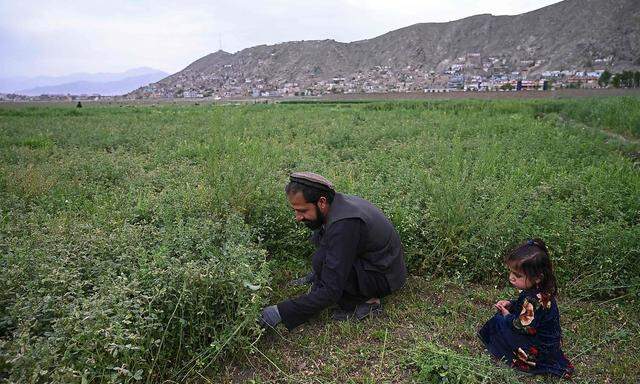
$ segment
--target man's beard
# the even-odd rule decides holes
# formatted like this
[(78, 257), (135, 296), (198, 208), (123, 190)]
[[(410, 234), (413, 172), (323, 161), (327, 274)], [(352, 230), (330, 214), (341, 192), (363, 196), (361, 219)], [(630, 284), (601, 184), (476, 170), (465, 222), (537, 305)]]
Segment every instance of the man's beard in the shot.
[(319, 211), (319, 209), (317, 205), (318, 204), (314, 205), (316, 212), (316, 219), (314, 220), (305, 220), (304, 223), (308, 228), (312, 230), (316, 230), (320, 228), (323, 224), (324, 220), (324, 216), (320, 210)]

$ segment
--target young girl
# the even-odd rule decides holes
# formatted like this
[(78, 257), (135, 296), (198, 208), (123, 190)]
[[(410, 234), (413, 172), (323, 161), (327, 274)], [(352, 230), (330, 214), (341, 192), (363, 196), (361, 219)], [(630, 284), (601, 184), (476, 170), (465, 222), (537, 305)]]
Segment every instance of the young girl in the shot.
[(574, 371), (574, 367), (565, 356), (561, 349), (562, 338), (559, 317), (559, 313), (555, 298), (557, 291), (556, 281), (547, 248), (541, 239), (533, 239), (525, 242), (511, 250), (505, 257), (505, 263), (509, 270), (509, 281), (516, 288), (521, 290), (519, 297), (513, 301), (501, 300), (494, 305), (499, 312), (481, 328), (478, 334), (488, 350), (495, 358), (504, 360), (515, 368), (533, 374), (552, 374), (569, 378)]

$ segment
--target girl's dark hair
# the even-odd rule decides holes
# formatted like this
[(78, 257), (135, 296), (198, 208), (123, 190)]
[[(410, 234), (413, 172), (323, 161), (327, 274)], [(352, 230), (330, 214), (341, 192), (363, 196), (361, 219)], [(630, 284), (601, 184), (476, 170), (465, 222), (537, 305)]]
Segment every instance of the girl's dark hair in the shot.
[(529, 280), (534, 281), (540, 279), (538, 286), (541, 292), (554, 296), (557, 296), (557, 284), (548, 250), (543, 240), (535, 238), (523, 242), (507, 252), (504, 259), (505, 263), (521, 271)]

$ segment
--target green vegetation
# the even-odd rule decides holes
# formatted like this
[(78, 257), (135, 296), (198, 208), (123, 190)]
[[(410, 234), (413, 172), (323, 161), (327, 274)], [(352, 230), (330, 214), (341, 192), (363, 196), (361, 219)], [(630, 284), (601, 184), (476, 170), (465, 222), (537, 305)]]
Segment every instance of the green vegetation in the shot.
[(583, 128), (597, 129), (609, 133), (614, 133), (624, 136), (618, 139), (626, 139), (632, 141), (637, 141), (640, 137), (640, 103), (638, 98), (630, 97), (621, 97), (617, 98), (589, 99), (580, 100), (568, 99), (557, 100), (553, 102), (541, 101), (532, 104), (535, 116), (539, 117), (545, 114), (551, 113), (555, 113), (559, 114), (561, 118), (583, 123), (588, 126)]
[(609, 83), (611, 79), (612, 75), (612, 73), (607, 70), (604, 70), (602, 74), (600, 76), (598, 80), (598, 84), (601, 86), (605, 86), (606, 87)]
[(635, 88), (640, 87), (640, 71), (624, 71), (618, 74), (614, 74), (611, 80), (611, 84), (616, 88)]
[(505, 91), (509, 91), (513, 90), (513, 88), (512, 84), (508, 83), (506, 83), (501, 86), (500, 87), (501, 90)]
[[(478, 328), (495, 313), (492, 305), (499, 299), (514, 297), (514, 290), (445, 279), (411, 277), (403, 291), (385, 300), (385, 315), (362, 323), (337, 323), (330, 320), (329, 313), (325, 313), (292, 333), (267, 333), (240, 358), (226, 362), (224, 372), (211, 380), (215, 382), (366, 383), (401, 383), (408, 382), (431, 383), (477, 383), (565, 383), (569, 381), (547, 377), (533, 377), (513, 371), (503, 364), (491, 363), (476, 335)], [(561, 294), (559, 303), (564, 334), (564, 351), (576, 367), (575, 383), (637, 383), (639, 371), (638, 344), (640, 340), (640, 317), (637, 299), (629, 301), (629, 295), (608, 302), (573, 299)], [(289, 290), (286, 294), (291, 295), (301, 291)], [(277, 289), (287, 291), (283, 285)]]
[(613, 74), (606, 69), (600, 76), (598, 80), (598, 84), (605, 87), (611, 84), (615, 88), (636, 88), (640, 87), (640, 71), (624, 71), (620, 73)]
[[(626, 325), (617, 327), (602, 319), (611, 331), (611, 343), (628, 355), (614, 364), (612, 377), (624, 380), (629, 370), (639, 373), (627, 343), (637, 343), (637, 315), (630, 308), (637, 307), (640, 247), (640, 179), (638, 168), (640, 129), (640, 98), (609, 98), (580, 100), (380, 102), (236, 106), (62, 107), (0, 108), (0, 261), (0, 369), (19, 382), (124, 382), (199, 379), (204, 374), (240, 381), (231, 371), (242, 355), (258, 367), (252, 379), (261, 377), (259, 360), (281, 375), (291, 361), (278, 361), (278, 350), (265, 351), (254, 321), (262, 305), (295, 293), (282, 282), (305, 269), (310, 250), (304, 228), (295, 225), (282, 191), (291, 170), (313, 170), (333, 180), (338, 190), (366, 197), (386, 212), (400, 232), (413, 274), (480, 287), (505, 285), (500, 253), (514, 242), (533, 236), (542, 237), (551, 247), (565, 303), (594, 303), (625, 298), (618, 312)], [(484, 297), (486, 309), (460, 319), (457, 314), (478, 311), (450, 302), (441, 318), (430, 312), (431, 302), (414, 300), (419, 309), (398, 295), (390, 315), (398, 326), (416, 309), (416, 329), (405, 340), (398, 333), (384, 345), (385, 323), (376, 319), (376, 348), (361, 351), (383, 361), (392, 373), (405, 366), (418, 375), (457, 375), (468, 379), (514, 377), (487, 364), (478, 345), (458, 349), (455, 334), (464, 322), (468, 340), (490, 313), (490, 302), (498, 297)], [(293, 335), (304, 348), (331, 349), (335, 341), (329, 334), (339, 328), (343, 337), (370, 337), (369, 327), (318, 323), (310, 325), (327, 337), (306, 341), (303, 333)], [(567, 329), (567, 337), (572, 345), (595, 344), (601, 339), (592, 329)], [(466, 359), (478, 375), (444, 369), (447, 361)], [(317, 369), (328, 370), (322, 381), (349, 379), (348, 370), (330, 373), (331, 361)], [(568, 309), (568, 319), (583, 320), (588, 304)], [(442, 337), (418, 346), (416, 339), (426, 330)], [(576, 367), (597, 376), (600, 365), (586, 361)], [(408, 380), (408, 376), (388, 376), (372, 371), (370, 377)], [(432, 287), (415, 278), (412, 285), (429, 291)], [(407, 290), (407, 298), (420, 298), (422, 293)], [(582, 358), (591, 357), (591, 349), (584, 346)], [(380, 358), (381, 346), (390, 349)]]
[[(431, 343), (423, 343), (416, 348), (413, 362), (417, 369), (416, 381), (422, 383), (450, 383), (454, 384), (502, 382), (506, 383), (510, 382), (514, 383), (518, 383), (515, 373), (511, 371), (506, 367), (501, 370), (491, 368), (490, 358), (486, 355), (481, 358), (467, 356)], [(495, 375), (500, 372), (503, 375)]]

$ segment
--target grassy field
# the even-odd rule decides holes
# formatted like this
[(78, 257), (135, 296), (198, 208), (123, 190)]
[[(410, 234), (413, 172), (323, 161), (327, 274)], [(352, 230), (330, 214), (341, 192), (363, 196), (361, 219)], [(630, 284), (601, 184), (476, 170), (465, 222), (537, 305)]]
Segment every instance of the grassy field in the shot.
[[(176, 106), (0, 107), (0, 266), (0, 376), (16, 382), (153, 382), (163, 381), (421, 382), (498, 382), (537, 381), (491, 365), (474, 336), (478, 327), (491, 316), (491, 303), (514, 294), (508, 291), (500, 254), (507, 247), (527, 237), (540, 236), (550, 245), (561, 288), (560, 306), (568, 356), (575, 361), (577, 382), (636, 382), (640, 376), (638, 306), (640, 278), (640, 99), (631, 96), (593, 99), (431, 101), (228, 106)], [(331, 178), (339, 191), (364, 196), (385, 211), (400, 232), (413, 276), (406, 288), (386, 301), (386, 316), (363, 323), (331, 324), (326, 314), (290, 334), (261, 334), (254, 321), (262, 306), (297, 293), (284, 282), (308, 269), (307, 230), (295, 224), (282, 192), (288, 174), (295, 170), (312, 170)]]
[[(224, 365), (224, 371), (210, 380), (214, 382), (244, 382), (267, 383), (272, 382), (315, 383), (389, 383), (408, 382), (431, 383), (538, 383), (567, 381), (545, 377), (533, 377), (518, 373), (502, 365), (496, 366), (482, 350), (482, 344), (475, 335), (478, 327), (494, 314), (492, 306), (498, 299), (515, 296), (512, 289), (440, 279), (431, 279), (413, 276), (403, 290), (385, 301), (385, 315), (359, 324), (332, 322), (327, 312), (291, 333), (283, 329), (265, 335), (245, 353)], [(640, 373), (638, 366), (638, 346), (640, 330), (637, 301), (627, 302), (629, 296), (603, 304), (599, 301), (585, 301), (564, 297), (559, 299), (564, 335), (564, 351), (571, 359), (577, 370), (574, 381), (578, 383), (636, 383)], [(290, 294), (301, 292), (290, 290)]]

